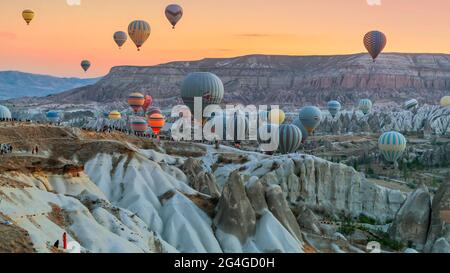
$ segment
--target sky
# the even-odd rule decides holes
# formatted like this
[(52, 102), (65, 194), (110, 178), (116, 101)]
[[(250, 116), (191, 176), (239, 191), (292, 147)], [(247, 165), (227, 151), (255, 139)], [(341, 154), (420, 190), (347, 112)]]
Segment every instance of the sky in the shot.
[[(231, 57), (252, 54), (303, 55), (325, 55), (358, 53), (366, 51), (361, 40), (365, 33), (372, 30), (380, 30), (386, 34), (388, 42), (385, 52), (432, 53), (450, 53), (450, 0), (181, 0), (175, 1), (151, 0), (81, 0), (80, 5), (69, 5), (68, 2), (77, 0), (1, 0), (0, 5), (0, 70), (15, 70), (60, 76), (89, 77), (104, 76), (113, 66), (126, 65), (153, 65), (173, 61), (220, 57)], [(152, 28), (152, 34), (139, 53), (130, 39), (120, 51), (111, 37), (115, 31), (127, 31), (128, 24), (135, 19), (147, 20)], [(184, 16), (174, 31), (164, 15), (165, 7), (174, 2), (184, 7)], [(36, 11), (36, 17), (28, 27), (20, 15), (25, 8)], [(88, 58), (93, 65), (87, 74), (81, 70), (79, 62)]]

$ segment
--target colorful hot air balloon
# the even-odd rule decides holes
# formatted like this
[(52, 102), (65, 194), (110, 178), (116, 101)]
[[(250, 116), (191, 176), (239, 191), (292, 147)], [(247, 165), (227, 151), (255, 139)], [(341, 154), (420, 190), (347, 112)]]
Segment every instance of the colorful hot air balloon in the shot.
[(371, 31), (364, 36), (364, 44), (367, 50), (373, 59), (374, 63), (378, 56), (383, 50), (385, 47), (387, 43), (387, 41), (386, 37), (382, 32), (378, 31)]
[(31, 21), (32, 21), (35, 16), (35, 15), (34, 11), (30, 10), (31, 9), (27, 9), (23, 11), (22, 14), (23, 19), (26, 21), (27, 25), (29, 25)]
[(181, 6), (174, 4), (168, 5), (165, 11), (165, 14), (167, 18), (173, 27), (174, 30), (175, 28), (175, 27), (183, 15), (183, 9)]
[(450, 106), (450, 96), (445, 96), (441, 99), (440, 103), (442, 107), (445, 107)]
[(328, 101), (327, 107), (328, 105), (328, 109), (333, 118), (334, 118), (341, 109), (341, 105), (338, 101), (334, 100), (333, 100), (329, 102)]
[(139, 112), (140, 108), (141, 109), (145, 102), (145, 97), (143, 94), (139, 93), (136, 92), (129, 95), (128, 99), (128, 103), (135, 113)]
[(111, 111), (113, 112), (109, 113), (108, 117), (109, 119), (114, 121), (115, 120), (120, 120), (121, 118), (121, 113), (117, 111)]
[(310, 136), (314, 131), (319, 125), (322, 119), (322, 113), (320, 109), (316, 107), (312, 106), (309, 106), (302, 108), (299, 113), (299, 118), (301, 122), (307, 130)]
[(149, 119), (151, 115), (156, 114), (162, 114), (162, 112), (159, 108), (155, 107), (150, 107), (147, 111), (147, 115)]
[(279, 151), (283, 154), (289, 154), (295, 152), (300, 148), (302, 141), (302, 135), (301, 131), (297, 126), (290, 124), (284, 124), (279, 127)]
[(301, 130), (302, 134), (302, 142), (305, 142), (309, 135), (308, 131), (307, 130), (302, 123), (299, 118), (297, 118), (291, 123), (296, 126)]
[(128, 29), (128, 33), (131, 39), (135, 44), (138, 50), (139, 51), (142, 46), (146, 41), (149, 37), (151, 33), (151, 29), (150, 25), (146, 22), (141, 20), (137, 20), (130, 23)]
[(140, 132), (138, 133), (145, 132), (148, 128), (148, 124), (146, 120), (142, 118), (135, 118), (131, 123), (131, 127), (134, 132)]
[(147, 95), (143, 98), (145, 99), (144, 103), (142, 107), (145, 113), (146, 111), (147, 113), (148, 108), (153, 104), (153, 98), (151, 96)]
[(118, 31), (114, 33), (113, 38), (118, 46), (120, 50), (123, 45), (124, 45), (128, 38), (127, 34), (125, 32), (121, 31)]
[(81, 63), (81, 65), (82, 69), (86, 72), (88, 71), (91, 65), (90, 61), (88, 60), (83, 60)]
[(385, 159), (390, 162), (396, 162), (402, 155), (406, 148), (407, 141), (405, 137), (401, 134), (397, 132), (393, 131), (391, 132), (387, 132), (382, 135), (379, 139), (378, 144), (380, 150)]
[(372, 109), (372, 105), (373, 107), (372, 101), (369, 99), (361, 99), (359, 103), (359, 108), (366, 116)]
[(416, 99), (412, 99), (407, 101), (406, 101), (404, 105), (406, 110), (410, 110), (414, 109), (418, 107), (418, 101)]
[(165, 118), (162, 114), (156, 113), (154, 114), (153, 114), (149, 117), (148, 122), (149, 127), (152, 129), (155, 135), (158, 135), (161, 130), (165, 125), (166, 121), (165, 122)]
[(192, 113), (194, 113), (194, 98), (199, 97), (203, 99), (203, 109), (207, 106), (213, 104), (218, 104), (222, 101), (224, 94), (224, 86), (220, 78), (213, 74), (208, 72), (195, 72), (191, 73), (185, 78), (181, 88), (181, 96), (185, 104), (188, 106)]
[(271, 124), (275, 124), (279, 125), (283, 123), (285, 119), (285, 112), (280, 109), (272, 109), (269, 114), (269, 121)]
[(46, 115), (47, 119), (51, 122), (59, 122), (60, 118), (60, 114), (58, 112), (54, 111), (48, 111)]

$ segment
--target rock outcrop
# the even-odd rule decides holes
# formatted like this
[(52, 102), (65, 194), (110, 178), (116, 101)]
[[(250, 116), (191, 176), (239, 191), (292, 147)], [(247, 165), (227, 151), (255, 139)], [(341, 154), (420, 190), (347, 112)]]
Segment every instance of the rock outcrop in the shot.
[(232, 234), (238, 238), (243, 245), (249, 238), (255, 234), (256, 228), (256, 216), (252, 206), (246, 194), (244, 183), (239, 172), (233, 172), (223, 189), (222, 195), (216, 208), (217, 213), (214, 219), (214, 223), (217, 228), (226, 233)]
[(152, 95), (159, 105), (175, 105), (179, 100), (179, 88), (187, 73), (198, 71), (209, 71), (218, 75), (224, 83), (226, 89), (225, 102), (249, 104), (270, 104), (293, 105), (315, 104), (322, 105), (328, 100), (337, 99), (344, 103), (354, 103), (360, 98), (368, 97), (375, 101), (382, 100), (390, 100), (402, 102), (407, 98), (415, 97), (429, 103), (438, 101), (450, 87), (450, 56), (441, 54), (408, 54), (386, 53), (380, 56), (374, 65), (367, 54), (359, 54), (335, 56), (274, 56), (254, 55), (224, 59), (209, 59), (187, 62), (176, 62), (148, 67), (137, 67), (125, 66), (112, 68), (109, 74), (95, 84), (38, 100), (38, 102), (76, 103), (125, 101), (130, 90), (143, 91), (152, 90)]
[(431, 213), (431, 196), (426, 186), (421, 186), (409, 196), (397, 214), (389, 230), (390, 237), (396, 241), (405, 242), (412, 246), (416, 249), (420, 251), (423, 249), (427, 239)]
[(443, 252), (450, 253), (450, 249), (448, 246), (450, 243), (450, 182), (445, 182), (447, 183), (442, 184), (433, 199), (432, 206), (431, 221), (426, 244), (425, 248), (425, 252)]

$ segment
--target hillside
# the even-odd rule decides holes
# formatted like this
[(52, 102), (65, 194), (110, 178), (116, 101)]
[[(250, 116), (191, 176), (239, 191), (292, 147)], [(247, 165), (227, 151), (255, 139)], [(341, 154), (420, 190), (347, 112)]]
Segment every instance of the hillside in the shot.
[(0, 71), (0, 100), (4, 100), (23, 97), (41, 97), (53, 94), (96, 83), (99, 79), (98, 78), (92, 79), (68, 78), (60, 78), (51, 76), (26, 73), (14, 71)]
[(405, 54), (390, 53), (382, 55), (374, 64), (366, 54), (361, 54), (334, 56), (275, 56), (255, 55), (226, 59), (209, 59), (187, 62), (176, 62), (147, 67), (139, 67), (125, 66), (112, 68), (109, 74), (95, 84), (79, 88), (43, 99), (38, 100), (42, 103), (57, 102), (74, 103), (123, 101), (131, 91), (139, 91), (153, 95), (163, 105), (172, 105), (179, 102), (180, 86), (185, 75), (194, 71), (210, 71), (217, 74), (223, 80), (226, 89), (225, 102), (250, 104), (277, 103), (284, 105), (299, 105), (307, 103), (322, 104), (332, 98), (353, 105), (359, 98), (368, 97), (378, 102), (393, 101), (401, 102), (410, 97), (418, 98), (421, 102), (436, 103), (442, 95), (450, 93), (450, 55), (438, 54)]

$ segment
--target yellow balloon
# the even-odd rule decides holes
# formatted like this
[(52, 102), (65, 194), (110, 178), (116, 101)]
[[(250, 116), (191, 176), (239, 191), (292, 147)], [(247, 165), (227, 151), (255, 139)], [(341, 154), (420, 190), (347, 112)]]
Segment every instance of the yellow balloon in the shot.
[(120, 120), (121, 118), (121, 113), (117, 111), (114, 111), (109, 114), (109, 119), (112, 120)]
[(30, 10), (31, 9), (27, 9), (22, 12), (23, 19), (26, 21), (27, 25), (31, 24), (30, 23), (33, 19), (35, 15), (34, 11)]
[(450, 96), (445, 96), (441, 99), (441, 103), (440, 101), (442, 107), (445, 107), (450, 106)]
[(285, 112), (280, 109), (274, 109), (270, 111), (269, 118), (271, 124), (282, 124), (285, 120)]

